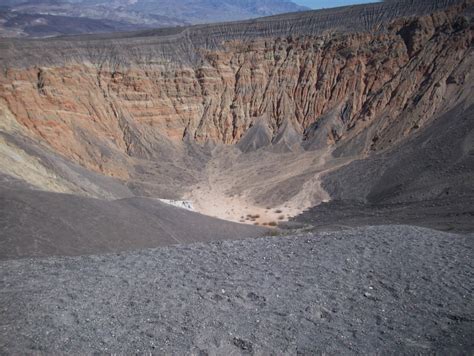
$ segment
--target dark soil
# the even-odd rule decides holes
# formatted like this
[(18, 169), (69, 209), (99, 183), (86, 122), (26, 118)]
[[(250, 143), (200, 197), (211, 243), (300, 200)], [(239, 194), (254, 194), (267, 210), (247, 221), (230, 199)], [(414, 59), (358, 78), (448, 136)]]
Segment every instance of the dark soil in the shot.
[(228, 241), (150, 249), (134, 252), (96, 256), (14, 260), (0, 262), (0, 354), (53, 353), (77, 353), (234, 354), (312, 354), (317, 353), (340, 354), (471, 354), (474, 350), (474, 310), (471, 303), (474, 282), (473, 235), (455, 235), (416, 227), (398, 226), (380, 226), (333, 232), (308, 233), (297, 236)]
[(156, 199), (139, 197), (125, 198), (112, 201), (34, 190), (20, 186), (4, 188), (0, 186), (0, 260), (29, 257), (64, 256), (73, 256), (126, 251), (185, 243), (204, 242), (228, 239), (239, 239), (262, 236), (267, 233), (268, 229), (221, 220), (165, 204)]
[(295, 218), (293, 222), (312, 225), (318, 228), (327, 228), (384, 224), (404, 224), (424, 226), (446, 231), (461, 232), (474, 232), (474, 119), (474, 106), (459, 105), (441, 116), (419, 134), (388, 151), (373, 155), (363, 160), (355, 161), (323, 177), (323, 186), (330, 194), (333, 201), (312, 208)]

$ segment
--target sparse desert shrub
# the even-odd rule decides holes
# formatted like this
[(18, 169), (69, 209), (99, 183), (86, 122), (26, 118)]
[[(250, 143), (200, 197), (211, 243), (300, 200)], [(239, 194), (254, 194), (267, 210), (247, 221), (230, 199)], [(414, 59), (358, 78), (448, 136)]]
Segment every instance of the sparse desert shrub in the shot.
[(277, 226), (277, 222), (273, 221), (272, 221), (268, 223), (268, 225), (273, 227), (276, 226)]
[(261, 225), (257, 222), (255, 222), (254, 225)]
[(274, 211), (276, 212), (274, 213), (280, 214), (278, 213), (282, 213), (282, 210), (278, 209)]
[(280, 220), (282, 220), (286, 217), (284, 215), (280, 215), (278, 218)]

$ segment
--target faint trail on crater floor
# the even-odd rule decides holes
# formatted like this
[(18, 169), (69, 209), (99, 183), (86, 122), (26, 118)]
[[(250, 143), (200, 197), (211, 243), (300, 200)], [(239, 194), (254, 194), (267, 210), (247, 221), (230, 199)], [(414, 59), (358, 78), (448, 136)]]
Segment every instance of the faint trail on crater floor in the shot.
[[(217, 149), (207, 165), (203, 175), (204, 179), (195, 184), (186, 195), (186, 199), (192, 200), (195, 208), (198, 212), (228, 220), (252, 224), (257, 223), (262, 224), (274, 221), (285, 221), (290, 217), (296, 216), (308, 208), (330, 200), (330, 195), (321, 187), (321, 180), (322, 176), (353, 161), (358, 156), (339, 159), (332, 157), (332, 149), (328, 148), (316, 151), (306, 152), (299, 151), (295, 152), (277, 153), (265, 149), (249, 153), (243, 153), (231, 146), (224, 146)], [(247, 219), (248, 215), (259, 216), (255, 219)]]

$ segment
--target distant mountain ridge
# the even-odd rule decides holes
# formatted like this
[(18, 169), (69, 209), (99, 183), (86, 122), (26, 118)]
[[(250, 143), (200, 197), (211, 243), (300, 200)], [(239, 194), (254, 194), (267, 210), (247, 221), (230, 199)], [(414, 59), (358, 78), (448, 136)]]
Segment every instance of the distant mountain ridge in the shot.
[(125, 31), (163, 27), (182, 26), (186, 25), (248, 19), (258, 17), (290, 12), (308, 10), (288, 0), (137, 0), (38, 0), (34, 1), (12, 0), (6, 0), (0, 8), (0, 37), (46, 37), (60, 35)]

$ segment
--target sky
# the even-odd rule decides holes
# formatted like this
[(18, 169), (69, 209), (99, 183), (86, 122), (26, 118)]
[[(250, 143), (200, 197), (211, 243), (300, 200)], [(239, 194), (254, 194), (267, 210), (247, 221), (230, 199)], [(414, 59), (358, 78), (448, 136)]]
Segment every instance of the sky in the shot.
[(328, 8), (348, 5), (365, 3), (374, 2), (378, 2), (374, 0), (291, 0), (294, 2), (301, 5), (305, 5), (306, 6), (314, 9), (323, 8)]

